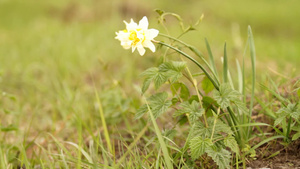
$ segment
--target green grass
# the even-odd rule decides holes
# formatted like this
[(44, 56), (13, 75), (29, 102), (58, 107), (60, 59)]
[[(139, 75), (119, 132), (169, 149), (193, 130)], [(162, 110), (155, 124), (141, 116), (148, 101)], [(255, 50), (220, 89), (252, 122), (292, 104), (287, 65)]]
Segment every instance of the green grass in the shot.
[[(156, 64), (159, 58), (159, 54), (147, 53), (142, 57), (123, 50), (118, 41), (114, 39), (115, 32), (123, 28), (122, 20), (132, 18), (140, 19), (144, 15), (148, 15), (152, 27), (163, 30), (156, 22), (156, 15), (153, 9), (157, 8), (178, 13), (183, 16), (185, 23), (192, 23), (204, 13), (205, 17), (195, 31), (185, 35), (182, 39), (200, 49), (206, 49), (205, 38), (207, 38), (216, 60), (216, 69), (221, 70), (221, 62), (219, 58), (223, 55), (223, 45), (226, 40), (227, 48), (228, 67), (235, 66), (235, 58), (242, 58), (247, 36), (247, 26), (251, 25), (254, 36), (257, 56), (256, 61), (258, 66), (257, 74), (268, 72), (273, 76), (277, 75), (265, 68), (269, 67), (286, 76), (293, 77), (299, 74), (300, 70), (295, 67), (299, 65), (300, 46), (299, 1), (284, 2), (280, 1), (273, 2), (263, 1), (230, 1), (226, 3), (220, 0), (214, 2), (206, 1), (199, 2), (191, 0), (186, 2), (176, 1), (133, 1), (130, 9), (124, 13), (120, 8), (125, 5), (123, 1), (114, 0), (108, 2), (84, 1), (40, 1), (0, 0), (0, 151), (0, 168), (14, 168), (23, 165), (29, 168), (36, 166), (43, 168), (67, 167), (102, 168), (113, 166), (121, 166), (125, 168), (159, 168), (170, 165), (169, 155), (159, 149), (166, 149), (159, 144), (164, 141), (159, 134), (159, 141), (155, 141), (158, 128), (147, 127), (147, 120), (133, 120), (134, 114), (143, 101), (138, 89), (142, 81), (139, 75), (143, 70)], [(171, 33), (178, 34), (179, 27), (175, 21), (171, 19), (167, 24), (171, 29)], [(167, 128), (169, 121), (168, 117), (164, 117), (156, 122), (160, 129)], [(251, 66), (249, 57), (245, 65), (246, 69)], [(175, 142), (180, 142), (183, 138), (178, 137)], [(187, 132), (179, 130), (180, 135)], [(202, 51), (208, 57), (207, 51)], [(96, 94), (99, 93), (99, 101)], [(106, 125), (102, 124), (105, 119)]]

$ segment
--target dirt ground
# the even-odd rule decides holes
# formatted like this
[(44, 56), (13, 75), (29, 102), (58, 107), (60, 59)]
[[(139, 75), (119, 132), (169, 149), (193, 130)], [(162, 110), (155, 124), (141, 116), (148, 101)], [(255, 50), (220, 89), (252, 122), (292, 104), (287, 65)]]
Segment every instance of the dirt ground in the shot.
[[(250, 162), (248, 165), (248, 168), (251, 169), (267, 168), (276, 169), (300, 169), (300, 141), (298, 138), (298, 140), (292, 143), (285, 149), (284, 146), (278, 143), (278, 141), (276, 145), (269, 147), (270, 152), (264, 152), (264, 150), (262, 150), (266, 147), (262, 147), (260, 150), (261, 153), (259, 158)], [(280, 152), (279, 154), (275, 156), (270, 158), (270, 156), (276, 152)]]

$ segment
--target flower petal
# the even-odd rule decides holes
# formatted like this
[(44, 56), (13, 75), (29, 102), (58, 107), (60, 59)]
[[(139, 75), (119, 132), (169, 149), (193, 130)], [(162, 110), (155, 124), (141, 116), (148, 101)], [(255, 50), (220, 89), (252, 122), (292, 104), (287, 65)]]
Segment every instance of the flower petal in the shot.
[(128, 40), (129, 36), (129, 33), (122, 31), (118, 31), (120, 32), (116, 32), (116, 35), (118, 35), (114, 38), (119, 40), (122, 41)]
[(138, 46), (137, 49), (140, 55), (143, 56), (144, 55), (146, 50), (145, 50), (143, 46)]
[(124, 49), (128, 49), (131, 48), (131, 43), (133, 42), (129, 41), (123, 41), (122, 40), (121, 45)]
[(148, 29), (145, 33), (146, 38), (150, 40), (153, 40), (156, 36), (157, 38), (157, 36), (159, 32), (158, 30), (154, 29)]
[(132, 18), (130, 22), (131, 23), (127, 23), (125, 20), (124, 22), (126, 25), (126, 29), (129, 31), (137, 29), (138, 26), (137, 23), (134, 22)]
[(153, 52), (155, 52), (156, 49), (154, 44), (149, 40), (145, 40), (147, 41), (144, 41), (143, 46), (148, 48)]
[(137, 46), (132, 46), (132, 53), (135, 51), (136, 47)]
[(149, 25), (147, 17), (145, 15), (139, 22), (139, 26), (138, 24), (139, 28), (147, 30), (148, 28), (148, 23)]

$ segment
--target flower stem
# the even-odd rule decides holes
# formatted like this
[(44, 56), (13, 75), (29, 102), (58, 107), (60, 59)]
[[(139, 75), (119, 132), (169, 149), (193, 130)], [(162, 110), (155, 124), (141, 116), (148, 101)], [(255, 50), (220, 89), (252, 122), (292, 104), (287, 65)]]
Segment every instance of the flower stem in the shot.
[(173, 40), (182, 44), (188, 48), (200, 58), (210, 70), (212, 73), (217, 84), (219, 85), (220, 82), (219, 81), (215, 72), (217, 71), (213, 70), (213, 69), (204, 58), (203, 54), (195, 48), (195, 47), (188, 44), (180, 40), (179, 39), (165, 34), (159, 33), (159, 35)]
[(211, 76), (204, 68), (200, 63), (190, 56), (184, 52), (170, 45), (163, 42), (155, 42), (157, 43), (172, 49), (174, 50), (185, 57), (193, 62), (202, 70), (212, 83), (217, 90), (219, 90), (219, 86), (218, 84)]

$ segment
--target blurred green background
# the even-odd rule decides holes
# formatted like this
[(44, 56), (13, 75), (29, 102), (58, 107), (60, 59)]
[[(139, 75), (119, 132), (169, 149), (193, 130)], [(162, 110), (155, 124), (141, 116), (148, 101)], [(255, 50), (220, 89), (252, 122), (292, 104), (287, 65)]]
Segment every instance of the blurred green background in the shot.
[[(147, 16), (150, 22), (150, 27), (158, 29), (166, 33), (157, 20), (158, 15), (153, 10), (160, 9), (181, 15), (186, 25), (193, 24), (204, 14), (204, 19), (196, 29), (185, 36), (181, 39), (197, 47), (206, 55), (204, 40), (205, 36), (209, 41), (217, 62), (219, 62), (222, 55), (224, 42), (227, 42), (228, 56), (235, 67), (235, 58), (242, 58), (247, 36), (247, 26), (251, 25), (256, 46), (258, 75), (266, 73), (273, 75), (281, 74), (285, 76), (292, 77), (299, 75), (300, 53), (300, 1), (296, 0), (253, 0), (249, 1), (241, 0), (150, 0), (68, 0), (64, 1), (60, 0), (43, 1), (33, 0), (0, 0), (0, 91), (2, 91), (0, 116), (2, 126), (16, 125), (20, 130), (18, 137), (23, 137), (22, 132), (27, 131), (34, 135), (40, 131), (52, 131), (59, 136), (61, 129), (77, 122), (73, 118), (74, 114), (80, 117), (89, 125), (99, 126), (98, 114), (94, 107), (95, 88), (100, 91), (101, 97), (105, 97), (104, 102), (104, 108), (108, 119), (113, 119), (110, 123), (117, 123), (116, 117), (122, 117), (119, 112), (135, 112), (128, 105), (129, 98), (140, 97), (134, 86), (139, 86), (142, 80), (138, 75), (148, 67), (154, 66), (161, 54), (148, 52), (142, 58), (136, 52), (132, 54), (130, 50), (125, 51), (115, 39), (115, 32), (125, 28), (123, 20), (129, 21), (131, 17), (136, 21), (140, 20), (143, 16)], [(176, 36), (180, 34), (177, 21), (173, 18), (167, 18), (166, 23), (172, 35)], [(63, 130), (62, 136), (77, 137), (67, 134), (72, 132), (73, 128)], [(138, 101), (129, 103), (135, 108), (139, 106)], [(156, 40), (164, 40), (161, 36)], [(246, 66), (250, 66), (250, 62), (246, 62)], [(13, 140), (17, 139), (15, 135)]]

